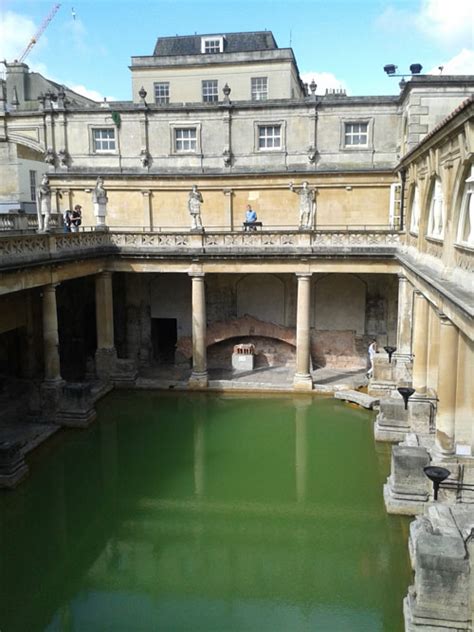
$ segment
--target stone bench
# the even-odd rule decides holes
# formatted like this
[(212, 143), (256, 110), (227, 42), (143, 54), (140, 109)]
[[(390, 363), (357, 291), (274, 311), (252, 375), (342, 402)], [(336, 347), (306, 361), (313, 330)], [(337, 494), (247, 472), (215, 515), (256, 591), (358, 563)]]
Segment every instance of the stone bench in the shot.
[(352, 390), (342, 390), (334, 393), (334, 397), (337, 399), (353, 403), (365, 408), (370, 409), (379, 404), (379, 399), (358, 391)]

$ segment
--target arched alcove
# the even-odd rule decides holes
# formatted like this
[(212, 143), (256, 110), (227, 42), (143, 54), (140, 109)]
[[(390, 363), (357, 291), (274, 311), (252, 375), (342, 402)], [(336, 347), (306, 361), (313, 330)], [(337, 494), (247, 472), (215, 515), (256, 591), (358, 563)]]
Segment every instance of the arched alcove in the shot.
[(268, 274), (249, 274), (240, 279), (236, 285), (237, 305), (237, 316), (240, 317), (248, 314), (262, 321), (271, 322), (279, 324), (284, 324), (284, 309), (285, 289), (283, 281), (274, 275)]

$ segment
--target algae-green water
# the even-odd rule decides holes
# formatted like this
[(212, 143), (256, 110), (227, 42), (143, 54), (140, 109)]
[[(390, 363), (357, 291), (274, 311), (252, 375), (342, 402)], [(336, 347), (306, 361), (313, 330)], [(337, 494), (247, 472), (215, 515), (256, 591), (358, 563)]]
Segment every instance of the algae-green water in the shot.
[(402, 601), (411, 579), (407, 548), (408, 520), (385, 514), (381, 487), (388, 473), (390, 448), (373, 442), (373, 414), (330, 399), (283, 396), (231, 396), (195, 393), (120, 392), (110, 394), (98, 404), (98, 420), (87, 430), (63, 430), (29, 458), (30, 476), (18, 489), (0, 494), (0, 631), (23, 632), (273, 631), (366, 632), (403, 630)]

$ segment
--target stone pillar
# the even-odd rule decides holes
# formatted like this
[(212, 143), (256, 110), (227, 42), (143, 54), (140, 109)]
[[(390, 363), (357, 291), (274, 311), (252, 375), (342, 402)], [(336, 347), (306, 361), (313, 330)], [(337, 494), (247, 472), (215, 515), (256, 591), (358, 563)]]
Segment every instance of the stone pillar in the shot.
[(108, 378), (115, 371), (117, 358), (114, 342), (113, 302), (112, 285), (112, 272), (104, 271), (96, 276), (95, 286), (96, 294), (96, 324), (97, 338), (96, 367), (97, 375), (101, 378)]
[(413, 306), (413, 287), (403, 274), (399, 274), (398, 301), (397, 336), (397, 350), (393, 356), (395, 363), (395, 379), (400, 382), (408, 382), (412, 380), (411, 366), (412, 344)]
[(456, 397), (458, 342), (458, 329), (444, 314), (440, 314), (439, 356), (440, 360), (439, 366), (437, 395), (439, 399), (436, 417), (436, 452), (442, 456), (449, 456), (455, 453), (455, 419)]
[(230, 188), (224, 188), (223, 191), (225, 198), (225, 203), (226, 207), (225, 212), (228, 226), (230, 230), (234, 230), (233, 205), (233, 190)]
[(298, 287), (297, 296), (297, 312), (296, 335), (296, 372), (294, 378), (294, 390), (312, 390), (312, 381), (310, 373), (310, 307), (311, 285), (311, 274), (297, 274)]
[(44, 361), (44, 377), (46, 382), (54, 383), (62, 381), (60, 370), (59, 340), (56, 295), (56, 284), (50, 284), (43, 288), (42, 304), (43, 320)]
[(427, 361), (428, 339), (428, 323), (429, 307), (428, 302), (421, 292), (415, 290), (414, 320), (413, 343), (413, 352), (414, 356), (413, 365), (413, 386), (419, 394), (425, 394), (427, 383)]
[(438, 311), (434, 306), (430, 306), (429, 311), (429, 343), (427, 355), (427, 389), (430, 394), (437, 389), (438, 375), (440, 362), (439, 347), (439, 338), (440, 328)]
[(143, 190), (141, 191), (143, 198), (143, 223), (144, 227), (150, 230), (153, 230), (153, 224), (152, 201), (152, 192), (149, 190)]
[(190, 388), (198, 388), (207, 387), (208, 382), (206, 344), (206, 311), (205, 292), (204, 273), (194, 273), (191, 275), (192, 281), (192, 332), (193, 362), (192, 373), (189, 382)]

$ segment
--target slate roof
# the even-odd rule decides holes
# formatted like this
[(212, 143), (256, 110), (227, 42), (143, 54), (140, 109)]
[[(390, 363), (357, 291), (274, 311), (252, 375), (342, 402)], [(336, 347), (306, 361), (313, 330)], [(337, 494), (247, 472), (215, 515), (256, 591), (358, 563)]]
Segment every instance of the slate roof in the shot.
[(163, 37), (158, 38), (155, 47), (153, 55), (158, 56), (191, 55), (196, 55), (201, 54), (201, 41), (203, 37), (209, 38), (224, 36), (224, 53), (247, 52), (265, 50), (273, 50), (278, 48), (277, 44), (271, 31), (265, 31), (261, 32), (224, 33), (210, 34), (204, 34), (185, 36)]

